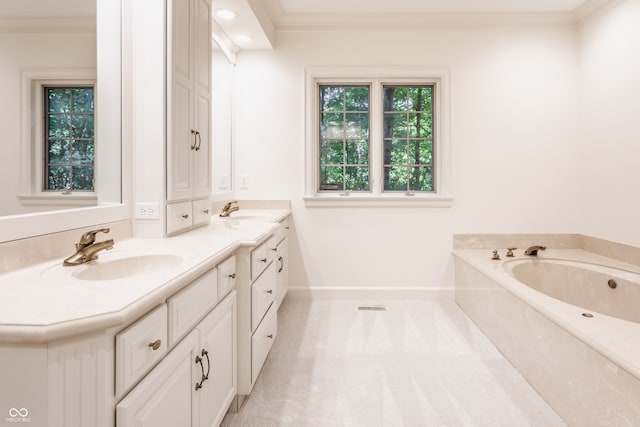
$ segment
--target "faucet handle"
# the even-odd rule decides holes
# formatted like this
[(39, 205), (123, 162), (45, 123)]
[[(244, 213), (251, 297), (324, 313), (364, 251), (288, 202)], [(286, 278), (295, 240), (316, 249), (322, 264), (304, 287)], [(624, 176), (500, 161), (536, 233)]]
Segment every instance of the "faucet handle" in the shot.
[(508, 248), (507, 247), (507, 252), (505, 256), (508, 257), (514, 257), (514, 255), (513, 251), (517, 249), (518, 248), (512, 247)]
[(80, 246), (81, 247), (93, 244), (95, 241), (95, 235), (100, 232), (107, 233), (111, 232), (109, 228), (105, 228), (103, 229), (99, 229), (86, 232), (82, 235), (79, 241), (76, 245), (76, 247)]

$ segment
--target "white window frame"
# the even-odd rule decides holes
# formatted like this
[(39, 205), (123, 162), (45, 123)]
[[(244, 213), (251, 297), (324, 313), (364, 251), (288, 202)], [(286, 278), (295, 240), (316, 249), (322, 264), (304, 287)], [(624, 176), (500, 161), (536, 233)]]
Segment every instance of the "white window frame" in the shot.
[[(94, 105), (97, 105), (96, 69), (42, 69), (23, 71), (21, 77), (21, 100), (22, 104), (21, 115), (21, 193), (18, 197), (22, 205), (29, 206), (59, 206), (63, 207), (92, 206), (97, 204), (96, 183), (93, 191), (72, 191), (68, 192), (44, 191), (45, 148), (44, 143), (44, 106), (43, 91), (45, 86), (92, 86), (94, 90)], [(98, 144), (96, 136), (99, 124), (97, 120), (97, 112), (94, 108), (94, 146)], [(94, 180), (96, 175), (97, 158), (94, 162)]]
[[(371, 67), (309, 67), (306, 71), (306, 101), (305, 194), (303, 199), (307, 207), (449, 207), (453, 201), (450, 175), (451, 169), (449, 72), (446, 68), (400, 67), (375, 68)], [(434, 85), (434, 192), (413, 192), (403, 193), (383, 191), (383, 183), (382, 86), (395, 84), (400, 85)], [(361, 84), (370, 84), (370, 130), (369, 139), (370, 171), (370, 192), (319, 192), (319, 85), (340, 85)]]

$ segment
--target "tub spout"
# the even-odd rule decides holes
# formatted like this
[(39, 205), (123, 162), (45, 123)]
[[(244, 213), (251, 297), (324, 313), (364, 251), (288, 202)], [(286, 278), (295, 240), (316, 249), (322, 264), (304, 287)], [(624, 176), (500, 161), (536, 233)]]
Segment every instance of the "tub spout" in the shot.
[(543, 251), (547, 249), (546, 248), (545, 246), (534, 245), (529, 247), (524, 251), (524, 255), (531, 256), (536, 256), (538, 255), (538, 251), (541, 250)]

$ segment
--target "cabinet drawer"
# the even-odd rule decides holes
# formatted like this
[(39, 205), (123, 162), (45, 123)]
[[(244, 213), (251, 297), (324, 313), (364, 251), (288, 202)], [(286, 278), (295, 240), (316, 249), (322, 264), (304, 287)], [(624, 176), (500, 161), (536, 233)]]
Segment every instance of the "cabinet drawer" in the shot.
[(276, 231), (275, 231), (273, 236), (275, 243), (276, 244), (277, 244), (282, 241), (282, 240), (288, 236), (288, 231), (290, 227), (289, 222), (289, 218), (285, 218), (284, 220), (280, 221), (279, 226)]
[(169, 345), (174, 345), (194, 327), (215, 305), (218, 299), (218, 290), (217, 269), (213, 268), (190, 284), (190, 285), (168, 299)]
[(116, 395), (121, 395), (148, 372), (164, 355), (167, 350), (167, 305), (163, 304), (123, 331), (116, 336)]
[(167, 234), (171, 234), (180, 231), (188, 229), (192, 226), (192, 202), (183, 202), (181, 203), (168, 204), (166, 208), (167, 213), (166, 224)]
[(251, 354), (252, 352), (251, 363), (251, 383), (254, 384), (257, 378), (276, 337), (277, 333), (277, 312), (273, 306), (268, 311), (263, 321), (251, 338), (252, 343)]
[(218, 272), (218, 293), (220, 299), (225, 295), (235, 286), (236, 280), (236, 260), (235, 256), (231, 256), (217, 266)]
[(251, 280), (254, 281), (265, 269), (272, 261), (274, 256), (274, 251), (269, 250), (276, 246), (271, 244), (271, 238), (254, 249), (251, 253)]
[(252, 331), (256, 329), (267, 311), (277, 296), (276, 285), (276, 280), (275, 265), (272, 263), (259, 278), (255, 281), (251, 287), (251, 327)]
[(211, 204), (209, 199), (194, 200), (192, 205), (193, 213), (193, 225), (202, 225), (210, 223), (211, 213)]

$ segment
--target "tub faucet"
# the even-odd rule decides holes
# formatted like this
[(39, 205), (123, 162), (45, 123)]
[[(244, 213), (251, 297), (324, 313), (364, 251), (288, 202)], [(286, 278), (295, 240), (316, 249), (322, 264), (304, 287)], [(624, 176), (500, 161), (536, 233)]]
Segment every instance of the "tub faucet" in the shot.
[(64, 260), (63, 265), (66, 266), (76, 266), (94, 260), (98, 257), (97, 253), (102, 250), (108, 250), (113, 248), (114, 240), (110, 239), (102, 242), (95, 242), (95, 235), (100, 232), (107, 233), (111, 230), (108, 228), (102, 229), (89, 231), (83, 234), (78, 242), (75, 243), (76, 253), (75, 253)]
[(541, 250), (543, 251), (547, 249), (546, 248), (545, 246), (534, 245), (529, 247), (524, 251), (524, 255), (531, 256), (536, 256), (538, 255), (538, 251)]
[(222, 209), (221, 213), (218, 215), (221, 217), (229, 217), (231, 213), (239, 210), (239, 206), (237, 206), (238, 202), (236, 201), (232, 201), (227, 203), (226, 203)]

